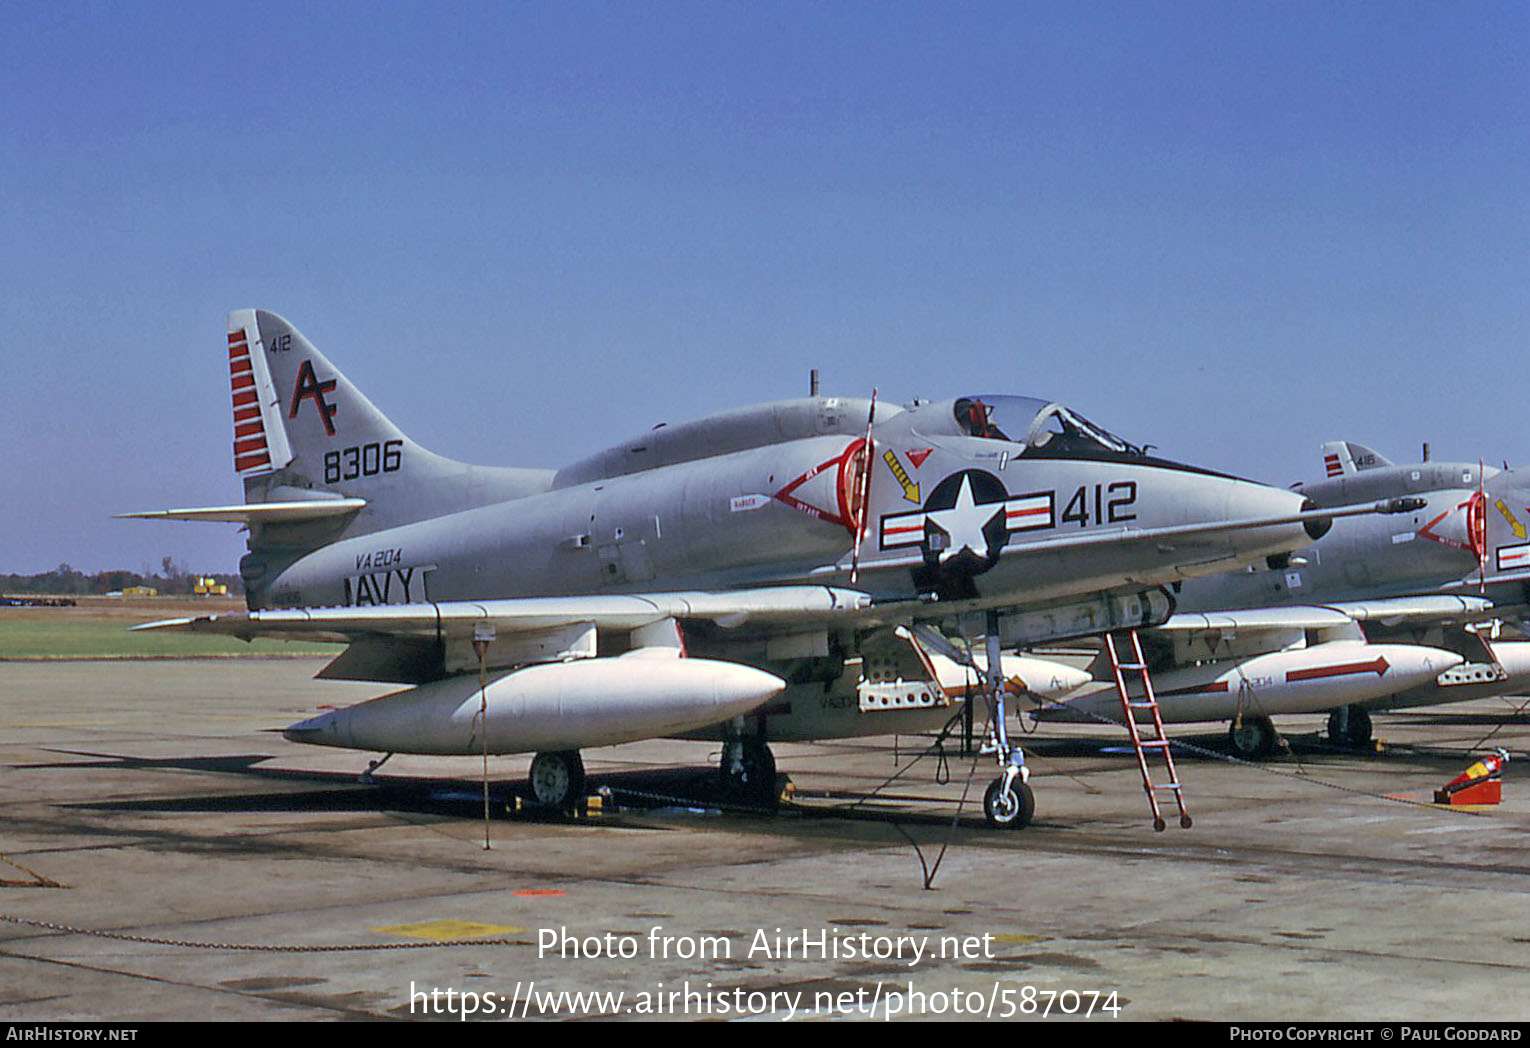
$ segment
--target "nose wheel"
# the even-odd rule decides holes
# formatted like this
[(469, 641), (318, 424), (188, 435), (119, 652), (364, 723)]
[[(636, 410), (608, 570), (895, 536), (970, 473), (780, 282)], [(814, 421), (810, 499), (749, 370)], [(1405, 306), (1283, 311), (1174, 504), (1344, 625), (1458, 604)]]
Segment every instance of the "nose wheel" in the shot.
[(1022, 829), (1031, 822), (1035, 810), (1034, 794), (1028, 784), (1017, 779), (1006, 783), (1007, 775), (992, 782), (984, 795), (984, 814), (989, 825), (996, 828)]

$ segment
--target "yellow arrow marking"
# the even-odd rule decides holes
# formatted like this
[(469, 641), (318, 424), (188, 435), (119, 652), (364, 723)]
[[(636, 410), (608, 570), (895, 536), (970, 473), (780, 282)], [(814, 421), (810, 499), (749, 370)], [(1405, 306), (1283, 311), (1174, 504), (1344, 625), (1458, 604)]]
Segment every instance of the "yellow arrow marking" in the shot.
[(1511, 527), (1516, 537), (1523, 540), (1527, 537), (1527, 531), (1524, 525), (1520, 523), (1502, 498), (1496, 501), (1497, 508)]
[(920, 504), (920, 488), (918, 483), (912, 481), (898, 459), (894, 450), (889, 449), (884, 453), (883, 458), (902, 488), (905, 499), (915, 504)]

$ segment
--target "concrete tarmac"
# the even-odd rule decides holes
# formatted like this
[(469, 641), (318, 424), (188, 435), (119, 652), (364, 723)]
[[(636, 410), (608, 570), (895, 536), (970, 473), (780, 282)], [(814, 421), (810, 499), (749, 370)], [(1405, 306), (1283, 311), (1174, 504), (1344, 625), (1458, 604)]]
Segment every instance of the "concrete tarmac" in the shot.
[[(1137, 768), (1117, 732), (1061, 725), (1026, 739), (1039, 813), (1023, 832), (984, 829), (980, 803), (993, 766), (956, 756), (910, 762), (925, 741), (908, 737), (775, 747), (797, 802), (773, 818), (710, 807), (715, 745), (657, 741), (585, 753), (592, 784), (613, 787), (621, 808), (581, 822), (502, 813), (524, 783), (529, 757), (490, 759), (495, 817), (486, 851), (477, 760), (394, 757), (363, 785), (368, 755), (292, 745), (270, 730), (389, 689), (311, 680), (323, 659), (197, 661), (0, 663), (0, 1020), (280, 1020), (453, 1018), (471, 1008), (475, 1019), (1030, 1018), (1271, 1020), (1523, 1021), (1529, 1018), (1530, 799), (1520, 762), (1509, 765), (1501, 807), (1464, 813), (1429, 806), (1431, 792), (1465, 768), (1485, 743), (1525, 756), (1530, 723), (1508, 699), (1377, 717), (1386, 752), (1362, 756), (1323, 745), (1318, 717), (1286, 719), (1293, 754), (1259, 768), (1196, 755), (1179, 762), (1195, 827), (1152, 832)], [(1188, 737), (1220, 751), (1220, 731)]]

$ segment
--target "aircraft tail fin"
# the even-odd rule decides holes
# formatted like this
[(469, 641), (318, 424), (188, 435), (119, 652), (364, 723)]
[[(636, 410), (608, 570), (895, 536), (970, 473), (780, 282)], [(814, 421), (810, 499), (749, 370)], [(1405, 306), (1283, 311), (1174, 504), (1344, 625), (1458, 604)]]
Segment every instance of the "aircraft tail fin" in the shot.
[[(286, 503), (307, 500), (363, 500), (365, 507), (347, 528), (352, 533), (369, 531), (546, 490), (551, 471), (470, 465), (441, 457), (413, 442), (292, 325), (276, 313), (246, 308), (228, 314), (228, 346), (234, 430), (234, 467), (244, 481), (246, 504)], [(284, 517), (271, 515), (271, 523), (283, 523)]]
[(1354, 474), (1365, 470), (1393, 466), (1392, 462), (1373, 450), (1357, 443), (1345, 441), (1333, 441), (1323, 444), (1322, 449), (1326, 477), (1331, 478)]
[[(228, 339), (234, 421), (235, 472), (247, 478), (293, 468), (330, 487), (343, 480), (394, 471), (387, 467), (398, 460), (407, 437), (284, 319), (273, 313), (249, 309), (229, 314)], [(355, 457), (354, 470), (343, 460)]]

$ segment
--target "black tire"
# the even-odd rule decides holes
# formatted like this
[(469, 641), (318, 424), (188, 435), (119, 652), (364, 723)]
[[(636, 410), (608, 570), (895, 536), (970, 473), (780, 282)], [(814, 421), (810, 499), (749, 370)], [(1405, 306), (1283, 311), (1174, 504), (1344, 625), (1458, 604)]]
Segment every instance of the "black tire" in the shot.
[(1030, 823), (1036, 810), (1034, 796), (1030, 787), (1017, 779), (1008, 791), (1003, 790), (1003, 778), (993, 780), (985, 793), (984, 800), (985, 818), (990, 826), (1000, 828), (1022, 829)]
[(1245, 760), (1262, 760), (1273, 754), (1276, 749), (1278, 736), (1269, 718), (1245, 716), (1241, 719), (1241, 723), (1236, 721), (1229, 727), (1229, 744), (1234, 754)]
[(1329, 716), (1327, 726), (1328, 736), (1333, 743), (1359, 749), (1368, 747), (1373, 739), (1373, 724), (1366, 709), (1356, 706), (1349, 706), (1332, 711)]
[(574, 811), (584, 797), (585, 771), (579, 751), (537, 752), (532, 762), (528, 780), (532, 798), (539, 806), (566, 812)]
[(774, 809), (778, 800), (776, 763), (769, 745), (756, 737), (725, 740), (719, 771), (721, 788), (725, 798), (737, 804)]

